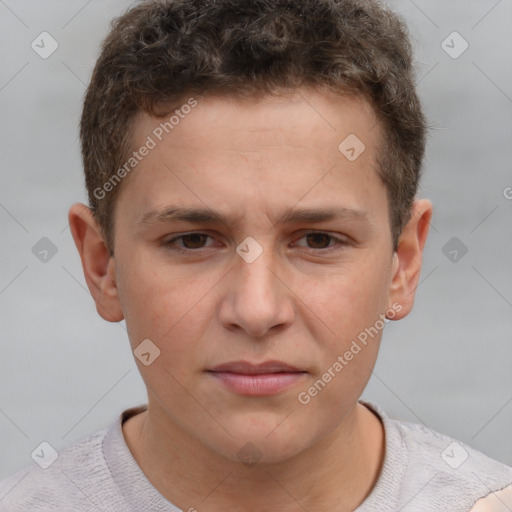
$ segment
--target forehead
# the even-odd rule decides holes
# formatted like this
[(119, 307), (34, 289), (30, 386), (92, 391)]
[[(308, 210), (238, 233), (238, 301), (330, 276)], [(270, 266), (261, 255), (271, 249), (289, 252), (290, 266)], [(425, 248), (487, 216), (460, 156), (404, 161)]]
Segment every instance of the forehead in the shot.
[[(139, 113), (132, 127), (132, 143), (137, 148), (150, 134), (155, 140), (175, 149), (196, 145), (206, 149), (231, 148), (235, 150), (261, 150), (265, 148), (286, 146), (305, 151), (329, 150), (325, 143), (332, 142), (335, 146), (351, 133), (365, 140), (365, 145), (372, 146), (377, 142), (380, 127), (373, 108), (362, 97), (337, 95), (329, 91), (303, 88), (281, 94), (243, 98), (228, 96), (184, 97), (181, 102), (176, 102), (167, 115), (157, 118), (143, 112)], [(193, 101), (196, 107), (188, 108)], [(228, 135), (230, 144), (225, 140)]]
[[(229, 97), (207, 97), (185, 98), (164, 118), (156, 118), (144, 113), (138, 115), (133, 127), (132, 150), (151, 146), (130, 176), (129, 194), (131, 209), (135, 209), (142, 215), (178, 200), (196, 207), (226, 204), (239, 210), (263, 206), (270, 212), (272, 204), (285, 203), (290, 207), (307, 197), (319, 205), (323, 200), (341, 203), (340, 207), (364, 210), (362, 203), (371, 201), (363, 194), (386, 194), (376, 172), (376, 158), (380, 134), (380, 127), (372, 108), (362, 99), (308, 90), (299, 90), (289, 95), (241, 99)], [(195, 103), (193, 108), (183, 107)]]

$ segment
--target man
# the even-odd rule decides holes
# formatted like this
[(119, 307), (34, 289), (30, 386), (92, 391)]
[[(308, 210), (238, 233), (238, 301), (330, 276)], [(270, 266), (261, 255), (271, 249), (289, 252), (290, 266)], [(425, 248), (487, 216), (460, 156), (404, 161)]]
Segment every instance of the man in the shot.
[(0, 510), (50, 510), (281, 511), (479, 511), (512, 505), (512, 470), (465, 445), (424, 427), (391, 420), (378, 406), (359, 401), (373, 369), (385, 323), (405, 317), (412, 308), (433, 208), (429, 200), (416, 198), (425, 143), (426, 122), (414, 87), (411, 50), (404, 22), (374, 1), (338, 0), (294, 1), (171, 0), (141, 3), (119, 18), (105, 41), (85, 98), (81, 124), (81, 143), (90, 207), (75, 203), (69, 211), (70, 226), (98, 312), (108, 322), (126, 321), (131, 347), (147, 389), (148, 404), (126, 410), (111, 425), (66, 449), (49, 469), (34, 469), (20, 482), (21, 472), (2, 483)]

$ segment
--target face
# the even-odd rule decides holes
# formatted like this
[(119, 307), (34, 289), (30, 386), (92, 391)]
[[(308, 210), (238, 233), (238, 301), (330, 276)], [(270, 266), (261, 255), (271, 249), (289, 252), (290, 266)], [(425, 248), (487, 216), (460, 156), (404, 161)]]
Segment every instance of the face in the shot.
[[(293, 95), (246, 100), (213, 97), (197, 99), (197, 105), (167, 134), (157, 130), (162, 120), (141, 114), (135, 127), (133, 147), (140, 148), (150, 137), (157, 143), (137, 165), (120, 192), (116, 203), (114, 256), (109, 265), (115, 274), (116, 296), (126, 323), (133, 351), (145, 340), (150, 364), (137, 363), (148, 390), (149, 409), (162, 425), (172, 425), (216, 452), (234, 460), (248, 442), (256, 446), (263, 461), (273, 462), (297, 455), (337, 428), (355, 407), (374, 366), (386, 315), (395, 319), (407, 313), (393, 284), (400, 266), (397, 255), (393, 253), (386, 190), (376, 172), (376, 155), (380, 134), (376, 116), (365, 102), (316, 91), (304, 90)], [(237, 366), (214, 372), (218, 365), (241, 361), (257, 364), (278, 360), (299, 371), (280, 370), (276, 375), (249, 376)]]

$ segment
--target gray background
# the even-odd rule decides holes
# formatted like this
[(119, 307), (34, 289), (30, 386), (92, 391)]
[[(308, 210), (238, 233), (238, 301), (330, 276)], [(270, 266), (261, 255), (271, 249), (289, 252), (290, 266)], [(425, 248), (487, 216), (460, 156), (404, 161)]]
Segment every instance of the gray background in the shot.
[[(406, 17), (415, 42), (419, 90), (432, 129), (429, 141), (420, 196), (432, 199), (435, 210), (414, 311), (404, 320), (387, 325), (378, 365), (363, 398), (378, 403), (394, 417), (421, 423), (465, 442), (499, 460), (512, 465), (512, 202), (503, 191), (512, 186), (512, 2), (491, 0), (402, 0), (387, 2)], [(59, 449), (109, 424), (122, 409), (145, 402), (145, 389), (130, 351), (124, 324), (109, 324), (97, 316), (67, 224), (67, 210), (74, 201), (85, 202), (77, 130), (83, 93), (110, 20), (131, 5), (129, 1), (0, 0), (0, 70), (1, 154), (0, 220), (2, 232), (0, 287), (1, 340), (0, 375), (0, 479), (33, 462), (30, 455), (43, 439)], [(59, 48), (46, 60), (34, 52), (30, 43), (44, 30), (58, 40)], [(455, 30), (469, 43), (469, 48), (455, 60), (444, 51), (440, 43)], [(31, 250), (42, 237), (48, 237), (57, 248), (57, 254), (42, 263)], [(455, 263), (445, 255), (442, 248), (455, 236), (469, 251)]]

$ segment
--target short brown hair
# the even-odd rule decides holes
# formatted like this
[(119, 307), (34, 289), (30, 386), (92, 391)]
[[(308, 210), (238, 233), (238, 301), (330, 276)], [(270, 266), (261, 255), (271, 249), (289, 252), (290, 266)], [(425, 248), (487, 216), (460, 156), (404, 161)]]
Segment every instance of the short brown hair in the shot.
[(375, 0), (149, 0), (140, 3), (112, 22), (112, 27), (102, 46), (84, 101), (80, 130), (83, 162), (90, 207), (102, 231), (109, 250), (113, 255), (114, 207), (121, 184), (98, 198), (98, 193), (124, 162), (129, 151), (133, 122), (137, 113), (143, 111), (156, 116), (168, 115), (170, 105), (191, 95), (232, 95), (245, 96), (271, 94), (304, 86), (325, 87), (341, 95), (358, 95), (373, 105), (384, 135), (378, 153), (378, 173), (387, 189), (393, 245), (396, 250), (400, 232), (411, 216), (411, 208), (418, 186), (425, 146), (426, 122), (415, 88), (412, 63), (412, 49), (405, 21)]

